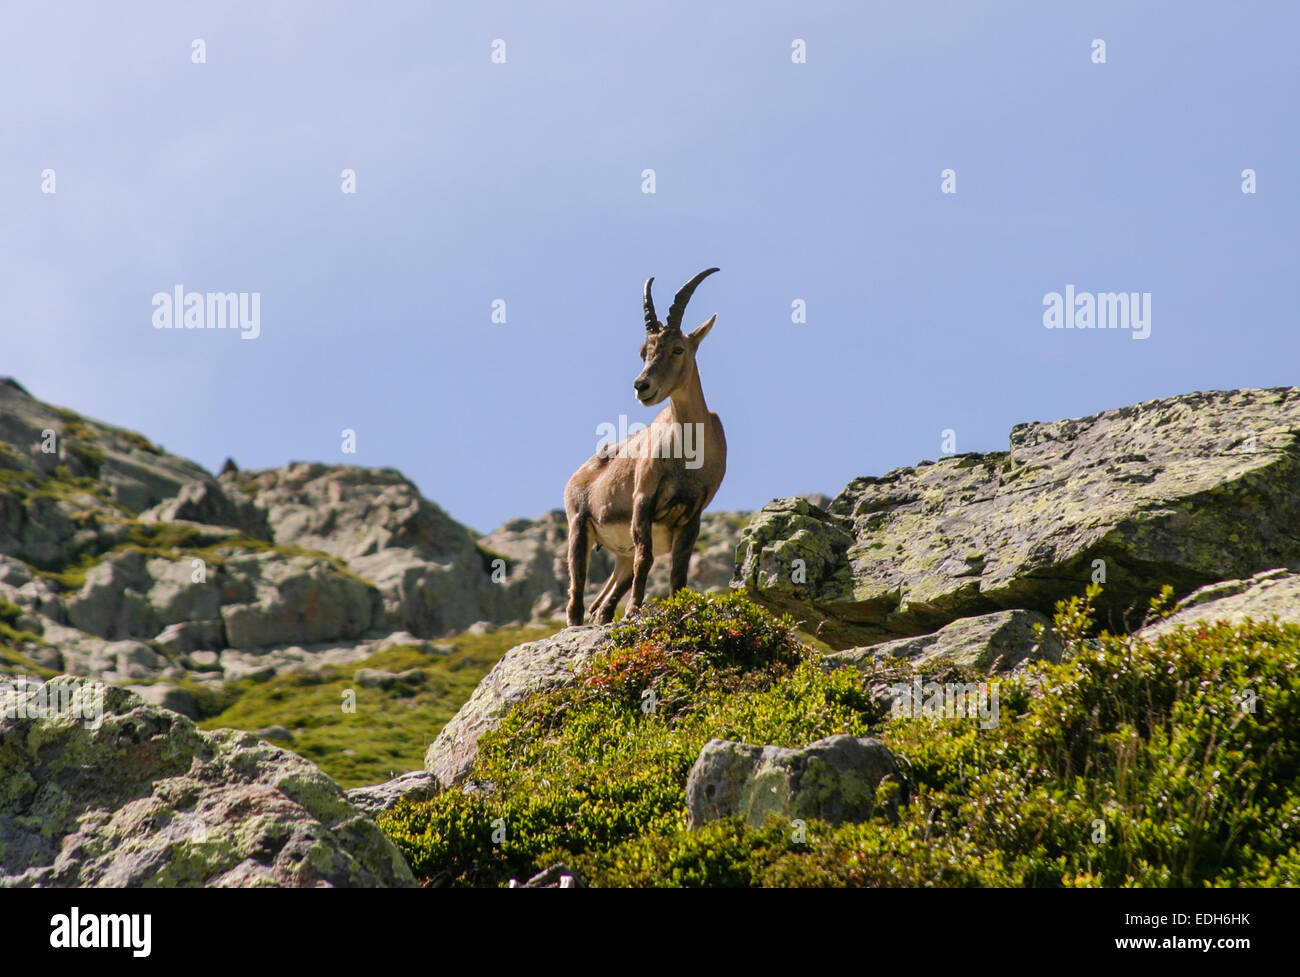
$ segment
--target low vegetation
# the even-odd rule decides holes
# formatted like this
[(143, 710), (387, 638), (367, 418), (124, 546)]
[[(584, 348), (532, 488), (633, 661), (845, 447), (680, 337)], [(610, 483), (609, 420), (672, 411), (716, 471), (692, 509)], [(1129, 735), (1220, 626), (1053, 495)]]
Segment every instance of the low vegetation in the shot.
[[(1268, 886), (1300, 884), (1300, 744), (1300, 627), (1272, 623), (1200, 624), (1151, 640), (1091, 633), (1096, 587), (1058, 607), (1055, 630), (1068, 649), (1063, 664), (1043, 663), (999, 684), (1000, 722), (985, 730), (974, 720), (891, 717), (872, 689), (905, 679), (911, 668), (902, 662), (827, 671), (789, 627), (735, 595), (718, 597), (681, 593), (616, 631), (612, 648), (583, 670), (574, 684), (521, 702), (480, 745), (472, 791), (453, 791), (393, 809), (380, 820), (428, 885), (500, 885), (563, 859), (597, 886)], [(834, 733), (879, 736), (906, 770), (910, 797), (897, 818), (837, 826), (810, 821), (804, 835), (775, 820), (758, 830), (729, 820), (686, 831), (685, 778), (700, 748), (712, 737), (794, 747)]]
[(20, 674), (50, 678), (56, 673), (49, 669), (37, 665), (24, 652), (24, 648), (32, 644), (40, 644), (42, 640), (40, 636), (19, 627), (19, 621), (25, 612), (21, 607), (6, 600), (0, 599), (0, 672), (16, 671)]

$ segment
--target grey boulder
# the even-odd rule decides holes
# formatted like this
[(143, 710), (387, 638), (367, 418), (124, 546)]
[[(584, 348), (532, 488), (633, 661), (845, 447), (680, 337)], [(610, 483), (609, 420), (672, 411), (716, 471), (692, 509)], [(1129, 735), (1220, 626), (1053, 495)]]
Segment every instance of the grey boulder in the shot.
[(515, 704), (534, 694), (567, 685), (574, 680), (576, 670), (586, 663), (606, 644), (611, 626), (580, 626), (567, 628), (552, 637), (518, 645), (507, 652), (478, 685), (470, 698), (440, 732), (426, 753), (425, 766), (443, 788), (450, 787), (466, 777), (473, 765), (479, 739), (484, 733), (497, 728), (506, 712)]
[[(44, 684), (45, 711), (23, 704), (13, 718), (0, 718), (0, 887), (78, 887), (413, 886), (414, 878), (398, 850), (369, 817), (348, 802), (341, 788), (309, 761), (249, 734), (230, 730), (200, 732), (188, 718), (146, 702), (129, 691), (62, 677)], [(71, 709), (58, 715), (50, 705), (62, 696)], [(100, 722), (69, 717), (94, 715), (98, 695)]]
[[(889, 658), (905, 658), (916, 668), (946, 664), (962, 666), (984, 671), (1009, 672), (1023, 661), (1045, 659), (1059, 662), (1063, 650), (1061, 644), (1051, 631), (1048, 619), (1037, 612), (1018, 609), (960, 619), (931, 634), (895, 640), (826, 655), (825, 661), (828, 666), (847, 665), (861, 666), (873, 661)], [(1035, 639), (1034, 624), (1040, 624), (1047, 628), (1041, 643)]]
[(877, 794), (884, 781), (902, 784), (898, 766), (890, 751), (879, 740), (837, 734), (796, 749), (753, 745), (714, 738), (702, 749), (689, 774), (686, 790), (688, 826), (693, 829), (720, 818), (738, 817), (754, 827), (761, 827), (770, 815), (784, 820), (819, 819), (833, 824), (870, 819), (880, 806), (891, 809), (899, 799), (897, 791), (878, 805)]

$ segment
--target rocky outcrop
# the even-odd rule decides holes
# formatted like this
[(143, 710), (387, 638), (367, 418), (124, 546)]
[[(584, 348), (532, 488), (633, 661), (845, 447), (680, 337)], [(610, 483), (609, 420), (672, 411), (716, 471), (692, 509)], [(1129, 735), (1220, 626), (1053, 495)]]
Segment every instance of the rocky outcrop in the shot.
[(1222, 621), (1238, 624), (1248, 617), (1262, 623), (1276, 618), (1279, 623), (1300, 625), (1300, 574), (1283, 568), (1275, 568), (1246, 578), (1224, 581), (1198, 589), (1177, 603), (1170, 615), (1141, 629), (1139, 633), (1144, 637), (1150, 638), (1199, 621), (1211, 623)]
[(201, 733), (190, 720), (121, 689), (63, 678), (10, 698), (0, 716), (0, 887), (271, 886), (411, 886), (415, 882), (402, 856), (372, 820), (347, 801), (341, 789), (312, 764), (249, 733), (226, 730)]
[(791, 612), (833, 647), (843, 648), (933, 632), (959, 618), (1019, 607), (1050, 615), (1055, 601), (1078, 593), (1099, 571), (1105, 573), (1102, 619), (1118, 629), (1167, 582), (1183, 595), (1200, 586), (1278, 566), (1300, 565), (1300, 387), (1201, 393), (1152, 401), (1077, 419), (1019, 425), (1012, 431), (1009, 451), (955, 456), (854, 481), (824, 509), (799, 499), (774, 502), (755, 515), (738, 548), (735, 584), (772, 609)]
[(259, 647), (293, 642), (307, 644), (358, 638), (376, 624), (380, 611), (378, 595), (369, 583), (353, 575), (336, 572), (326, 562), (314, 557), (285, 557), (274, 552), (252, 554), (227, 561), (227, 572), (254, 588), (251, 601), (222, 605), (220, 611), (228, 645), (236, 648)]
[(157, 682), (145, 685), (125, 686), (128, 690), (139, 696), (144, 702), (170, 710), (195, 720), (199, 718), (198, 705), (192, 693), (181, 687), (169, 682)]
[[(188, 560), (151, 557), (140, 550), (131, 549), (108, 556), (88, 571), (80, 589), (64, 596), (63, 603), (67, 622), (81, 631), (107, 639), (132, 638), (153, 638), (169, 626), (185, 623), (218, 620), (223, 599), (251, 600), (254, 594), (251, 581), (227, 573), (214, 567), (211, 575), (197, 581)], [(223, 639), (216, 647), (226, 646)]]
[(11, 378), (0, 378), (0, 552), (44, 570), (65, 567), (84, 556), (100, 553), (125, 540), (133, 516), (180, 492), (187, 483), (209, 476), (198, 464), (167, 454), (139, 434), (97, 422), (37, 400)]
[(254, 504), (240, 493), (228, 494), (218, 482), (206, 479), (191, 482), (182, 487), (178, 495), (142, 513), (138, 518), (143, 522), (189, 522), (234, 528), (247, 537), (270, 542), (272, 536), (265, 511)]
[(276, 544), (318, 551), (344, 559), (351, 570), (377, 588), (383, 603), (375, 628), (407, 631), (425, 638), (463, 630), (479, 620), (502, 622), (530, 619), (533, 597), (527, 583), (513, 577), (508, 561), (494, 567), (492, 555), (478, 546), (474, 534), (421, 495), (413, 483), (394, 470), (296, 463), (281, 469), (228, 474), (222, 477), (232, 493), (249, 495), (265, 513)]
[(945, 665), (956, 665), (984, 671), (1008, 672), (1024, 661), (1041, 660), (1060, 661), (1063, 649), (1059, 640), (1048, 629), (1040, 643), (1035, 636), (1033, 627), (1037, 624), (1049, 629), (1051, 621), (1034, 611), (1012, 610), (960, 619), (931, 634), (879, 643), (875, 645), (845, 650), (824, 656), (828, 666), (861, 665), (890, 658), (908, 659), (913, 666), (921, 668)]
[[(0, 380), (0, 599), (18, 606), (23, 620), (0, 663), (3, 674), (38, 668), (120, 681), (192, 678), (205, 682), (271, 675), (284, 668), (346, 663), (396, 643), (426, 644), (433, 638), (474, 629), (562, 616), (568, 587), (564, 514), (556, 509), (537, 520), (515, 519), (485, 538), (453, 520), (396, 470), (303, 463), (247, 473), (230, 462), (216, 478), (193, 463), (169, 455), (142, 437), (37, 401), (12, 380)], [(697, 590), (726, 587), (744, 514), (706, 514), (689, 581)], [(611, 567), (607, 554), (598, 551), (593, 561), (592, 596)], [(648, 593), (667, 593), (668, 560), (657, 562)], [(122, 641), (135, 642), (130, 669), (120, 669)]]
[(695, 828), (719, 818), (738, 817), (757, 828), (771, 815), (788, 822), (797, 819), (818, 819), (833, 823), (868, 820), (877, 810), (877, 794), (883, 783), (890, 780), (899, 787), (881, 802), (890, 809), (896, 808), (902, 787), (898, 766), (889, 750), (877, 739), (835, 735), (795, 749), (772, 746), (757, 746), (714, 738), (705, 745), (691, 769), (686, 788), (688, 827)]
[(372, 817), (390, 809), (403, 799), (417, 801), (426, 799), (434, 795), (440, 788), (436, 779), (428, 771), (414, 771), (402, 775), (382, 784), (351, 789), (346, 792), (348, 801)]
[[(366, 816), (469, 780), (481, 737), (529, 695), (563, 686), (608, 643), (610, 628), (580, 627), (509, 650), (428, 748), (424, 770), (345, 794), (314, 767), (277, 746), (306, 736), (295, 724), (267, 726), (256, 734), (200, 732), (186, 716), (225, 701), (220, 684), (330, 665), (346, 666), (356, 688), (406, 696), (435, 682), (402, 651), (390, 669), (353, 665), (382, 649), (409, 644), (432, 656), (453, 650), (438, 637), (561, 615), (568, 581), (563, 512), (510, 521), (484, 537), (453, 520), (396, 470), (303, 463), (248, 473), (229, 463), (218, 478), (132, 434), (41, 403), (12, 381), (0, 380), (0, 675), (65, 672), (130, 687), (106, 691), (103, 726), (25, 715), (0, 719), (0, 885), (408, 885), (406, 866)], [(742, 513), (706, 513), (687, 581), (696, 591), (720, 590), (731, 580), (772, 609), (789, 612), (834, 647), (827, 668), (903, 657), (915, 666), (1006, 673), (1062, 654), (1059, 642), (1033, 636), (1055, 604), (1104, 574), (1101, 624), (1121, 631), (1137, 624), (1147, 598), (1168, 582), (1184, 597), (1173, 615), (1144, 629), (1150, 636), (1197, 619), (1280, 618), (1300, 622), (1300, 387), (1191, 394), (1056, 423), (1019, 425), (1007, 451), (956, 456), (853, 481), (836, 499), (806, 496), (774, 501), (750, 520)], [(713, 740), (700, 752), (686, 787), (691, 827), (719, 818), (854, 821), (888, 811), (903, 795), (899, 766), (877, 740), (836, 736), (795, 749)], [(594, 552), (588, 600), (612, 567), (608, 552)], [(649, 594), (667, 593), (669, 560), (660, 558), (651, 573)], [(531, 882), (559, 885), (563, 866)]]
[[(7, 480), (9, 486), (26, 482), (22, 475), (52, 476), (61, 465), (67, 472), (60, 479), (90, 478), (99, 482), (103, 493), (87, 491), (88, 498), (79, 501), (48, 496), (49, 500), (70, 503), (57, 507), (66, 517), (81, 509), (102, 507), (137, 513), (179, 493), (183, 486), (197, 479), (211, 478), (200, 465), (167, 453), (136, 432), (107, 425), (36, 400), (13, 378), (0, 377), (0, 440), (9, 450), (0, 450), (0, 469), (16, 473)], [(24, 538), (21, 523), (0, 524), (0, 551), (22, 556), (21, 546), (14, 543)]]
[(575, 672), (606, 645), (611, 626), (585, 626), (568, 628), (552, 637), (516, 646), (503, 657), (480, 683), (470, 698), (440, 732), (426, 753), (425, 767), (443, 788), (449, 787), (463, 780), (472, 768), (479, 738), (486, 732), (498, 727), (504, 715), (513, 705), (534, 694), (563, 686), (573, 681)]

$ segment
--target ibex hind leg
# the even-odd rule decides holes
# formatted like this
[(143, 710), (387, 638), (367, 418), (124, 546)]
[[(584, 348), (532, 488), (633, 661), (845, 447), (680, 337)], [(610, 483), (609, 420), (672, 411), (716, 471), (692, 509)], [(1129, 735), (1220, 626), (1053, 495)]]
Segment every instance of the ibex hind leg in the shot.
[(567, 622), (569, 626), (581, 625), (584, 614), (584, 596), (588, 565), (593, 542), (590, 534), (589, 521), (585, 512), (575, 511), (569, 513), (568, 559), (570, 582), (569, 600), (567, 607)]
[(599, 621), (600, 611), (612, 590), (614, 589), (618, 575), (617, 565), (610, 573), (601, 589), (590, 607), (590, 612), (593, 620)]
[(610, 579), (611, 587), (601, 603), (598, 611), (593, 607), (593, 617), (601, 624), (608, 624), (613, 620), (619, 603), (631, 587), (633, 579), (633, 562), (631, 556), (618, 556)]

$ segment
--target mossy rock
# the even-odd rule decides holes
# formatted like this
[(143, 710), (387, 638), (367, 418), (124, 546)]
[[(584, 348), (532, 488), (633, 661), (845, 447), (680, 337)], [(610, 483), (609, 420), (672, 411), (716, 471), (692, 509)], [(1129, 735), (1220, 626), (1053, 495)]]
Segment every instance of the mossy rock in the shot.
[(1009, 451), (946, 457), (937, 462), (856, 479), (824, 510), (797, 499), (777, 500), (756, 514), (738, 548), (736, 584), (765, 606), (790, 615), (837, 649), (933, 632), (960, 618), (1020, 607), (1050, 616), (1054, 604), (1104, 574), (1105, 590), (1098, 609), (1112, 630), (1128, 630), (1140, 623), (1142, 606), (1167, 583), (1179, 596), (1206, 584), (1300, 562), (1300, 399), (1300, 387), (1219, 391), (1166, 398), (1076, 419), (1018, 425), (1011, 434)]

